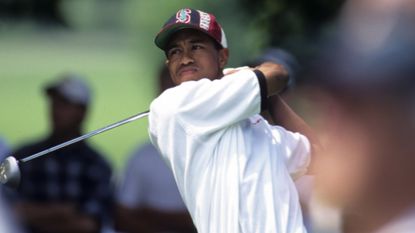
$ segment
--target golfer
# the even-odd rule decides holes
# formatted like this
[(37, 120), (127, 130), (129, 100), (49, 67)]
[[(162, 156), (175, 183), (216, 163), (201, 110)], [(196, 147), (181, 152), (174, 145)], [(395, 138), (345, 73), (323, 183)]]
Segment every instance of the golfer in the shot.
[[(281, 65), (272, 63), (264, 63), (255, 68), (246, 67), (222, 71), (228, 60), (228, 49), (224, 31), (217, 21), (214, 15), (193, 9), (181, 9), (168, 20), (155, 38), (156, 45), (165, 52), (167, 65), (173, 82), (179, 86), (167, 90), (151, 103), (149, 118), (149, 132), (152, 142), (160, 152), (173, 173), (180, 192), (199, 233), (234, 233), (238, 232), (279, 233), (300, 233), (305, 232), (298, 196), (293, 179), (307, 172), (310, 164), (310, 154), (313, 143), (303, 134), (313, 138), (307, 126), (276, 94), (285, 87), (288, 77), (286, 69)], [(278, 126), (272, 126), (258, 114), (268, 109)]]

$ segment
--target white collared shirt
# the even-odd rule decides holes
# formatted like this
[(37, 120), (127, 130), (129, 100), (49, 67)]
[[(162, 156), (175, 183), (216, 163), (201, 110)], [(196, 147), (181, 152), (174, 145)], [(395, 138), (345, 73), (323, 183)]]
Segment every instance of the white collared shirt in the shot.
[(255, 73), (250, 70), (243, 70), (214, 81), (206, 79), (195, 81), (189, 81), (166, 91), (151, 103), (149, 119), (149, 131), (151, 140), (172, 170), (180, 192), (197, 228), (199, 233), (301, 233), (305, 232), (299, 201), (293, 178), (305, 173), (310, 159), (310, 145), (307, 139), (301, 134), (288, 131), (281, 127), (271, 125), (259, 115), (261, 98), (259, 84)]

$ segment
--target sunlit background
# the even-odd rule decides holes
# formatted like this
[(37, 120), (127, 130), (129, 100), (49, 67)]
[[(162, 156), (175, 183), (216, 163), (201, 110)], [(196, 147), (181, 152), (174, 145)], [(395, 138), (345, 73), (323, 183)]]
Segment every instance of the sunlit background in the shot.
[[(163, 53), (153, 45), (153, 39), (166, 18), (183, 6), (201, 7), (205, 5), (196, 1), (120, 1), (72, 0), (62, 2), (60, 8), (68, 27), (56, 25), (42, 25), (26, 18), (22, 20), (4, 21), (0, 23), (0, 100), (1, 117), (0, 124), (0, 133), (8, 142), (13, 147), (35, 140), (48, 133), (47, 100), (43, 94), (42, 89), (47, 82), (53, 80), (61, 72), (72, 71), (84, 75), (93, 88), (93, 102), (85, 129), (89, 131), (117, 121), (147, 109), (151, 100), (155, 97), (156, 77), (158, 69), (163, 61)], [(116, 168), (120, 168), (128, 155), (137, 145), (147, 140), (147, 120), (141, 120), (90, 139), (108, 158)], [(250, 53), (258, 49), (259, 41), (252, 39), (256, 34), (248, 34), (235, 40), (240, 44), (231, 43), (231, 48), (234, 48), (232, 63), (237, 64)], [(249, 45), (242, 49), (242, 44)], [(230, 41), (233, 36), (229, 33)], [(229, 32), (238, 32), (236, 29)]]
[[(19, 8), (10, 6), (10, 1), (0, 1), (0, 107), (1, 111), (0, 126), (0, 135), (5, 138), (12, 148), (34, 141), (47, 134), (48, 130), (47, 100), (42, 91), (45, 84), (54, 79), (62, 72), (71, 71), (84, 75), (93, 88), (93, 100), (85, 130), (87, 132), (104, 126), (148, 109), (149, 104), (156, 95), (156, 76), (159, 68), (164, 61), (163, 53), (154, 46), (153, 39), (167, 18), (182, 7), (198, 8), (215, 13), (227, 33), (231, 54), (229, 66), (238, 66), (252, 59), (269, 45), (283, 45), (291, 49), (300, 59), (305, 59), (313, 47), (309, 46), (326, 21), (335, 14), (341, 1), (334, 3), (317, 2), (313, 4), (301, 3), (292, 4), (287, 1), (257, 1), (254, 5), (252, 1), (241, 0), (211, 1), (189, 0), (126, 0), (122, 1), (102, 0), (63, 0), (55, 2), (58, 8), (54, 11), (46, 7), (39, 9), (29, 3)], [(102, 151), (117, 170), (122, 168), (131, 151), (139, 145), (147, 140), (147, 120), (142, 120), (118, 128), (88, 140)], [(324, 12), (317, 17), (313, 11)]]

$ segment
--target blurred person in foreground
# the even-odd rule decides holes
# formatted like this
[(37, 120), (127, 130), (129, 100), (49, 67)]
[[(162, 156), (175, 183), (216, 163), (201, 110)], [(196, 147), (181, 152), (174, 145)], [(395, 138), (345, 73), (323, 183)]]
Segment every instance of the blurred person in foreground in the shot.
[[(22, 179), (15, 196), (14, 208), (23, 223), (27, 228), (29, 232), (37, 233), (90, 232), (99, 232), (109, 218), (111, 200), (112, 196), (111, 177), (111, 168), (102, 155), (85, 142), (80, 142), (56, 151), (47, 156), (20, 165)], [(49, 101), (51, 133), (45, 138), (20, 148), (13, 154), (19, 159), (43, 150), (81, 135), (82, 127), (90, 105), (90, 88), (78, 74), (63, 74), (58, 80), (45, 87), (44, 91)]]
[(10, 208), (10, 206), (8, 202), (2, 197), (4, 196), (0, 196), (0, 232), (3, 233), (25, 233), (18, 225), (18, 223), (15, 218)]
[(2, 159), (6, 157), (9, 155), (10, 155), (10, 149), (8, 145), (5, 140), (1, 137), (0, 138), (0, 160), (4, 160)]
[[(125, 232), (166, 232), (185, 233), (196, 232), (190, 216), (183, 202), (172, 173), (166, 164), (161, 158), (159, 153), (155, 147), (149, 142), (139, 147), (131, 156), (126, 165), (125, 171), (117, 190), (116, 229)], [(169, 74), (167, 67), (163, 64), (158, 76), (159, 92), (160, 93), (174, 86)]]
[[(4, 187), (0, 185), (0, 232), (5, 233), (13, 233), (22, 232), (20, 228), (18, 228), (16, 220), (14, 214), (10, 209), (10, 205), (4, 197), (6, 191)], [(5, 139), (0, 137), (0, 161), (1, 161), (5, 158), (10, 155), (10, 149)]]
[(328, 49), (314, 73), (317, 88), (314, 92), (319, 100), (315, 107), (321, 123), (319, 129), (326, 139), (324, 153), (316, 165), (318, 191), (323, 198), (341, 210), (342, 232), (347, 233), (413, 233), (415, 229), (415, 187), (413, 183), (415, 179), (415, 83), (415, 33), (413, 29), (415, 18), (413, 1), (352, 1), (346, 6), (340, 34), (336, 43)]
[[(165, 91), (151, 103), (149, 118), (149, 134), (152, 141), (172, 171), (181, 194), (195, 225), (199, 233), (224, 232), (230, 233), (255, 232), (298, 233), (305, 231), (297, 190), (294, 185), (294, 180), (312, 170), (311, 152), (318, 148), (318, 143), (309, 127), (277, 94), (285, 87), (288, 77), (286, 69), (280, 64), (266, 62), (254, 68), (245, 67), (223, 70), (228, 61), (229, 53), (225, 33), (214, 15), (198, 10), (186, 8), (179, 11), (169, 18), (155, 39), (155, 43), (166, 54), (166, 62), (173, 82), (178, 85)], [(279, 126), (272, 126), (260, 115), (261, 111), (270, 111), (271, 115)]]

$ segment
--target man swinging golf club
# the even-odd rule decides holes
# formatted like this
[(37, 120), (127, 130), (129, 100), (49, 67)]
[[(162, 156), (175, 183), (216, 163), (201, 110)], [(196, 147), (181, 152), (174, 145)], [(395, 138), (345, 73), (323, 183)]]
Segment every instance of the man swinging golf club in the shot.
[[(305, 122), (290, 109), (276, 94), (285, 87), (288, 77), (286, 69), (281, 65), (270, 63), (264, 63), (255, 68), (241, 68), (222, 71), (228, 59), (228, 51), (224, 32), (213, 15), (193, 9), (182, 9), (169, 19), (156, 38), (156, 45), (165, 51), (167, 59), (166, 63), (174, 82), (180, 85), (165, 92), (152, 103), (149, 122), (149, 129), (152, 142), (156, 145), (172, 170), (181, 193), (199, 232), (305, 232), (297, 192), (292, 180), (310, 170), (310, 152), (318, 148), (318, 144)], [(63, 147), (140, 118), (148, 114), (145, 112), (133, 117), (92, 132), (20, 160), (26, 162)], [(1, 166), (1, 182), (7, 185), (9, 181), (18, 181), (18, 168), (16, 160), (11, 156)], [(262, 111), (267, 111), (271, 114), (273, 122), (280, 126), (272, 126), (258, 114)]]
[[(224, 32), (214, 15), (193, 9), (181, 9), (168, 20), (155, 38), (156, 45), (165, 52), (167, 65), (173, 81), (179, 86), (167, 90), (151, 103), (149, 118), (149, 133), (152, 141), (173, 171), (180, 192), (197, 228), (200, 233), (266, 232), (275, 233), (305, 232), (297, 193), (293, 179), (307, 172), (310, 165), (310, 152), (315, 146), (314, 137), (304, 121), (293, 112), (276, 94), (285, 87), (288, 77), (286, 69), (281, 65), (272, 63), (264, 63), (255, 68), (239, 68), (222, 71), (228, 61), (228, 49)], [(258, 114), (262, 111), (269, 111), (278, 126), (272, 126)]]

